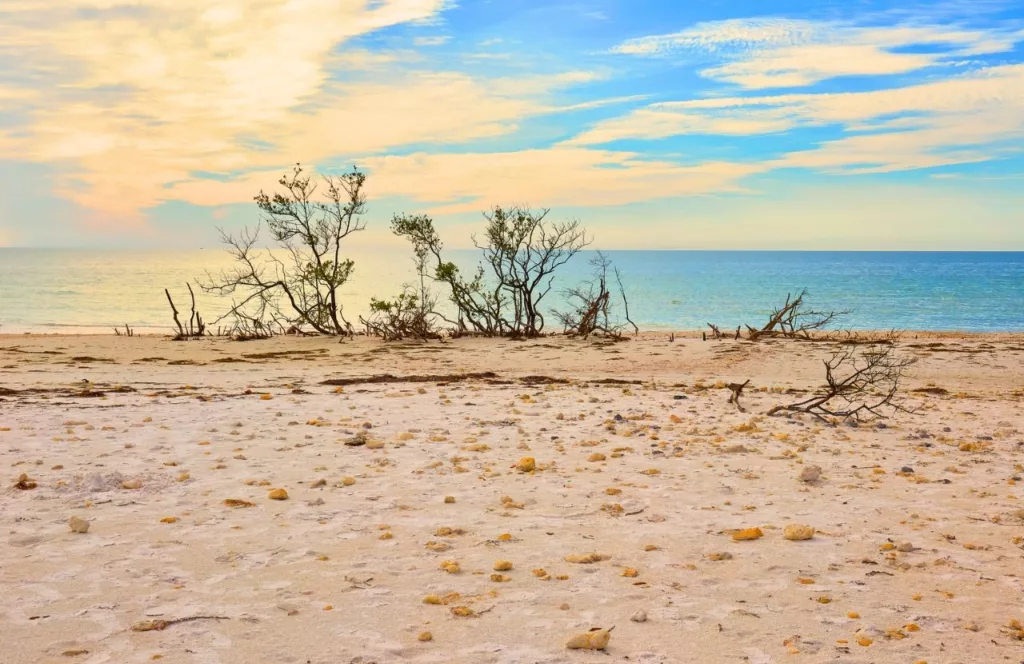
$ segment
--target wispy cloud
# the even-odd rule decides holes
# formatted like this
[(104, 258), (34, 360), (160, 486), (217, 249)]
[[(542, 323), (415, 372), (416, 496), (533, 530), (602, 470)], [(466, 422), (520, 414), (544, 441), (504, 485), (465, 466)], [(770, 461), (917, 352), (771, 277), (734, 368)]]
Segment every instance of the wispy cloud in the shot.
[(995, 145), (1024, 138), (1024, 65), (1007, 65), (976, 71), (956, 78), (898, 88), (860, 92), (803, 94), (705, 99), (658, 104), (600, 123), (571, 141), (576, 145), (599, 145), (627, 139), (653, 140), (676, 135), (698, 134), (745, 136), (787, 131), (799, 127), (839, 126), (848, 135), (809, 149), (794, 151), (770, 163), (775, 167), (798, 167), (859, 172), (905, 170), (995, 159), (1002, 155)]
[(443, 45), (449, 42), (450, 37), (445, 35), (435, 35), (437, 36), (416, 37), (413, 41), (414, 45), (423, 47), (426, 46), (438, 46)]
[(0, 79), (0, 99), (34, 101), (21, 108), (26, 119), (15, 133), (0, 135), (4, 148), (24, 160), (60, 165), (56, 193), (89, 209), (101, 211), (111, 223), (138, 224), (139, 211), (176, 197), (175, 184), (194, 181), (196, 172), (239, 172), (286, 165), (300, 159), (308, 162), (373, 154), (407, 144), (464, 142), (512, 132), (522, 118), (554, 110), (547, 95), (559, 87), (589, 80), (589, 74), (579, 73), (489, 81), (457, 73), (406, 71), (398, 67), (366, 81), (332, 81), (333, 67), (355, 69), (387, 67), (396, 57), (362, 49), (338, 49), (352, 38), (390, 26), (430, 19), (451, 4), (445, 0), (311, 0), (305, 3), (275, 0), (214, 4), (198, 0), (58, 0), (45, 4), (3, 0), (0, 4), (0, 49), (23, 51), (22, 67), (44, 70), (48, 85), (31, 90)]
[[(627, 40), (613, 49), (614, 53), (643, 56), (689, 55), (717, 59), (719, 63), (700, 70), (703, 76), (751, 89), (807, 86), (832, 78), (847, 76), (872, 76), (907, 73), (942, 64), (954, 63), (965, 58), (1009, 52), (1024, 36), (1021, 32), (1007, 29), (966, 29), (948, 25), (905, 25), (868, 26), (790, 19), (737, 19), (699, 24), (680, 32)], [(926, 51), (912, 52), (909, 47), (931, 47)]]

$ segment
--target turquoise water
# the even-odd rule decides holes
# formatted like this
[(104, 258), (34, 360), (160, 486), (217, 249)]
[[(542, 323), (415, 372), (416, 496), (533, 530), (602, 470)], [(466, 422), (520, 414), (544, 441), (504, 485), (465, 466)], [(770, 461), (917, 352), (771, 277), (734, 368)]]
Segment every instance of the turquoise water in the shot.
[[(845, 326), (855, 329), (889, 329), (991, 331), (1024, 331), (1024, 252), (971, 253), (943, 252), (794, 252), (606, 251), (624, 275), (632, 318), (644, 329), (698, 330), (710, 321), (729, 329), (746, 322), (757, 322), (788, 293), (806, 287), (811, 292), (809, 303), (819, 308), (852, 309)], [(189, 309), (185, 281), (229, 265), (221, 249), (189, 251), (116, 251), (0, 249), (0, 332), (103, 331), (128, 323), (138, 331), (168, 331), (172, 318), (162, 289), (169, 286), (180, 311)], [(345, 315), (353, 322), (366, 311), (370, 296), (389, 297), (414, 276), (408, 252), (377, 251), (355, 254), (356, 274), (344, 291)], [(587, 255), (580, 254), (556, 276), (555, 291), (579, 283), (588, 273)], [(211, 322), (226, 304), (198, 292), (200, 311)], [(452, 252), (453, 260), (469, 267), (475, 260), (472, 252)], [(547, 310), (558, 305), (559, 295), (553, 291)]]

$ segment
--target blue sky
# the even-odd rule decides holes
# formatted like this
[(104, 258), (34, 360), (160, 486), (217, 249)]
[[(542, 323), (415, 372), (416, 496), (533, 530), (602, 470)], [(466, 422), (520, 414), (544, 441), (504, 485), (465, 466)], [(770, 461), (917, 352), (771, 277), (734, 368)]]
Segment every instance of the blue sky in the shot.
[(492, 204), (526, 203), (585, 221), (603, 248), (1024, 249), (1024, 6), (1004, 1), (882, 2), (579, 0), (48, 0), (0, 0), (0, 246), (212, 246), (219, 226), (231, 228), (257, 220), (251, 197), (297, 161), (330, 172), (357, 164), (369, 173), (370, 214), (362, 245), (388, 244), (387, 222), (396, 211), (432, 213), (448, 246), (465, 246)]

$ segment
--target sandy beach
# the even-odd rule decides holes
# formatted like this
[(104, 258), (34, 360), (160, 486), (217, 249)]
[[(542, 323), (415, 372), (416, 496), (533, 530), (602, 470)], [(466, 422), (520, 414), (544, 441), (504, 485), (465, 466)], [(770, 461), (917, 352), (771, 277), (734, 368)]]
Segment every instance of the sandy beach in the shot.
[[(763, 664), (793, 662), (970, 664), (1024, 660), (1024, 519), (1024, 335), (905, 334), (899, 351), (917, 358), (902, 392), (916, 411), (874, 424), (829, 426), (809, 416), (765, 417), (766, 411), (819, 387), (832, 342), (714, 341), (652, 333), (617, 344), (552, 337), (531, 341), (465, 339), (429, 344), (307, 338), (173, 342), (165, 337), (0, 335), (0, 593), (0, 662), (106, 663), (529, 663), (598, 662)], [(589, 629), (615, 627), (606, 651), (568, 650), (565, 641)], [(741, 412), (728, 402), (727, 383), (749, 380)], [(784, 535), (795, 524), (814, 528), (813, 538), (794, 542)], [(734, 533), (755, 527), (762, 536), (737, 542)]]

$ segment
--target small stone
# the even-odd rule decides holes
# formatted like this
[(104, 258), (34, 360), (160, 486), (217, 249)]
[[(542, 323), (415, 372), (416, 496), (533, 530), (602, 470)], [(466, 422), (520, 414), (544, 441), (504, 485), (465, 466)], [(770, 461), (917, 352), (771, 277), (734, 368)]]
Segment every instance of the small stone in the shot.
[(69, 526), (72, 532), (80, 534), (84, 534), (87, 533), (90, 527), (90, 522), (77, 516), (72, 516), (69, 522)]
[(128, 490), (134, 490), (141, 489), (143, 485), (142, 481), (138, 479), (132, 479), (122, 483), (122, 488)]
[(798, 477), (801, 482), (808, 483), (813, 483), (819, 481), (823, 470), (818, 465), (812, 465), (803, 469)]
[(788, 524), (784, 530), (784, 539), (791, 541), (802, 541), (812, 539), (815, 533), (815, 529), (810, 526), (798, 524)]
[(516, 467), (520, 472), (527, 473), (534, 471), (536, 468), (536, 463), (534, 457), (523, 457), (517, 462)]
[(901, 552), (911, 552), (915, 550), (914, 545), (910, 542), (902, 542), (897, 545), (896, 549)]
[(429, 642), (433, 640), (432, 632), (427, 631), (423, 631), (418, 636), (418, 640), (422, 642)]
[(573, 636), (566, 642), (566, 648), (571, 649), (599, 650), (601, 651), (605, 650), (610, 640), (611, 629), (606, 630), (602, 629), (595, 629), (589, 632)]
[(647, 621), (647, 613), (641, 609), (636, 611), (631, 615), (630, 620), (633, 622), (642, 623)]
[(279, 489), (274, 489), (269, 492), (268, 497), (269, 499), (282, 501), (288, 499), (288, 494), (285, 489), (277, 488)]
[(731, 538), (735, 541), (742, 541), (755, 540), (763, 537), (763, 531), (757, 527), (739, 530), (733, 533)]
[(911, 474), (914, 473), (914, 469), (912, 467), (908, 466), (903, 466), (899, 472)]

